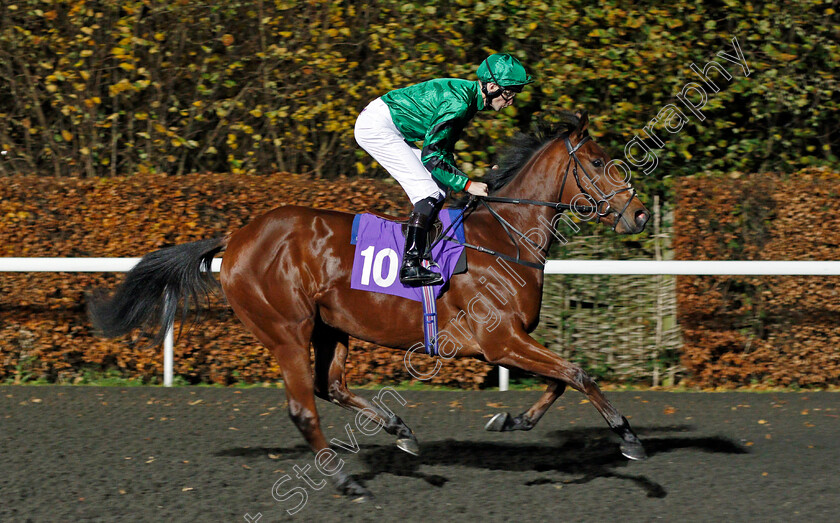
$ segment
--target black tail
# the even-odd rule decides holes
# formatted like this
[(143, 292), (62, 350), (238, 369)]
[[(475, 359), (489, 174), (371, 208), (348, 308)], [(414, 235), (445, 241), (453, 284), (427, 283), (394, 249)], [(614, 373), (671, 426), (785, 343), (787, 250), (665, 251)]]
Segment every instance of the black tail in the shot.
[(127, 275), (124, 281), (110, 297), (104, 291), (97, 291), (90, 297), (88, 308), (93, 325), (105, 336), (111, 338), (123, 335), (140, 327), (144, 334), (152, 336), (152, 345), (163, 342), (168, 326), (174, 321), (178, 304), (182, 305), (181, 312), (182, 326), (191, 307), (200, 308), (208, 304), (210, 295), (221, 287), (212, 274), (211, 265), (214, 255), (225, 249), (227, 238), (215, 238), (164, 248), (146, 255)]

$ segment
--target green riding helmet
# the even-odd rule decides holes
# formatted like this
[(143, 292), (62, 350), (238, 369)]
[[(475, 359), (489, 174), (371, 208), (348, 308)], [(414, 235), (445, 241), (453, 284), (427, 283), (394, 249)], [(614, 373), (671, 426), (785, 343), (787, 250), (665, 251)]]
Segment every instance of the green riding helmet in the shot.
[(520, 92), (523, 86), (533, 82), (532, 77), (526, 73), (525, 69), (519, 61), (514, 57), (508, 54), (492, 54), (482, 62), (477, 71), (478, 78), (485, 83), (490, 82), (494, 83), (502, 87), (516, 92)]

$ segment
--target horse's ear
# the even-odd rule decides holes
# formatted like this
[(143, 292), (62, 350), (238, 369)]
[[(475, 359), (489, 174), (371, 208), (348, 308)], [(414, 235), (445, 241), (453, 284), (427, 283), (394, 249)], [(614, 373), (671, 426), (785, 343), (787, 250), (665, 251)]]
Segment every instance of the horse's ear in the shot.
[(578, 138), (581, 138), (588, 128), (589, 120), (587, 111), (583, 111), (581, 112), (576, 112), (575, 114), (579, 119), (579, 123), (575, 132)]

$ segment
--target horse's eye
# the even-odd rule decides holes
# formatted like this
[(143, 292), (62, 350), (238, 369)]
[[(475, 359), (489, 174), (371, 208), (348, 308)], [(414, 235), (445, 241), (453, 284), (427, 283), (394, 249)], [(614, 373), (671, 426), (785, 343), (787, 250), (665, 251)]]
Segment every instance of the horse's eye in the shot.
[(603, 166), (603, 162), (599, 159), (596, 159), (592, 161), (592, 165), (599, 168)]

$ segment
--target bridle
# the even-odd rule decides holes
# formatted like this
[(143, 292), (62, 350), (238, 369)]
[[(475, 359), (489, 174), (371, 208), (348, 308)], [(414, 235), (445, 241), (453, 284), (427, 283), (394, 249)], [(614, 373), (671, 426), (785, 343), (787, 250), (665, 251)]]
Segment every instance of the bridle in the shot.
[[(544, 270), (544, 264), (521, 260), (519, 243), (512, 233), (541, 251), (543, 247), (529, 238), (501, 216), (490, 206), (490, 202), (520, 205), (533, 205), (550, 207), (560, 212), (571, 210), (586, 214), (596, 213), (598, 222), (610, 214), (617, 214), (613, 229), (614, 231), (633, 198), (637, 197), (636, 190), (630, 186), (613, 192), (609, 195), (604, 194), (586, 170), (576, 153), (591, 138), (587, 133), (574, 147), (566, 134), (563, 138), (570, 159), (566, 165), (557, 202), (490, 196), (480, 197), (471, 195), (463, 210), (429, 247), (429, 252), (442, 240), (450, 241), (475, 250), (540, 270)], [(498, 222), (516, 248), (516, 258), (479, 246), (461, 241), (446, 235), (451, 229), (461, 223), (479, 206), (483, 205)], [(589, 201), (595, 202), (594, 206), (562, 203), (562, 198), (570, 168), (580, 193)], [(622, 192), (633, 192), (620, 212), (612, 210), (609, 199)], [(578, 171), (578, 166), (585, 177), (598, 193), (601, 198), (596, 200), (582, 184)]]
[[(636, 196), (636, 190), (631, 186), (626, 187), (616, 191), (612, 191), (610, 195), (605, 195), (585, 169), (582, 163), (579, 159), (576, 153), (585, 143), (592, 140), (588, 133), (573, 147), (568, 136), (564, 136), (564, 142), (570, 157), (566, 167), (563, 179), (561, 183), (561, 192), (558, 200), (562, 201), (562, 197), (570, 167), (574, 160), (573, 176), (580, 192), (587, 199), (595, 202), (595, 212), (598, 221), (612, 213), (617, 215), (613, 228), (613, 232), (632, 201)], [(611, 206), (608, 200), (619, 194), (630, 190), (632, 193), (622, 209), (618, 212), (611, 210)], [(594, 187), (601, 199), (596, 200), (582, 185), (578, 171), (578, 166), (590, 184)], [(605, 208), (601, 211), (601, 204), (605, 204)], [(574, 208), (580, 210), (579, 206)]]

